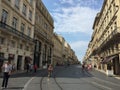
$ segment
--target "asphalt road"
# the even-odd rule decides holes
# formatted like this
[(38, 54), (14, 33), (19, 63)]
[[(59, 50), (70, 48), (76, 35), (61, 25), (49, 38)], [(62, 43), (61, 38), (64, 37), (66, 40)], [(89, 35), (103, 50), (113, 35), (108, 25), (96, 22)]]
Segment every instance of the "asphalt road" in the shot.
[[(53, 73), (51, 77), (49, 79), (47, 76), (47, 71), (45, 70), (40, 70), (36, 72), (38, 73), (23, 73), (12, 75), (9, 80), (8, 88), (3, 90), (120, 90), (120, 80), (113, 77), (109, 77), (102, 73), (94, 70), (89, 72), (87, 71), (82, 71), (81, 66), (77, 65), (73, 65), (68, 67), (60, 66), (55, 68)], [(0, 78), (0, 86), (2, 82), (2, 78)]]

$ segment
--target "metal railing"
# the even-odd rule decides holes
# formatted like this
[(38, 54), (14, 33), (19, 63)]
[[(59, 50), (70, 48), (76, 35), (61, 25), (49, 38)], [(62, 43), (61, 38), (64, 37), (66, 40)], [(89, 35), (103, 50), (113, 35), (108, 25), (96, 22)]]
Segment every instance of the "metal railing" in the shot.
[(104, 45), (116, 35), (120, 33), (120, 27), (117, 27), (117, 29), (116, 27), (112, 33), (107, 36), (109, 37), (105, 37), (107, 38), (102, 42), (100, 46), (103, 46)]
[(12, 33), (17, 36), (19, 36), (19, 37), (33, 42), (33, 39), (30, 37), (21, 32), (10, 26), (4, 23), (0, 22), (0, 28), (4, 30)]

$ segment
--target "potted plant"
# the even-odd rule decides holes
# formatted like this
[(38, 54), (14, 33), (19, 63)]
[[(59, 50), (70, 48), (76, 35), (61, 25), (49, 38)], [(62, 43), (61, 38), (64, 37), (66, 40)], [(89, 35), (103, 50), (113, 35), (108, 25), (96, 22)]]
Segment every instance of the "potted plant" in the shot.
[(107, 65), (107, 75), (109, 76), (113, 76), (113, 72), (112, 68), (113, 64), (112, 62), (108, 62)]

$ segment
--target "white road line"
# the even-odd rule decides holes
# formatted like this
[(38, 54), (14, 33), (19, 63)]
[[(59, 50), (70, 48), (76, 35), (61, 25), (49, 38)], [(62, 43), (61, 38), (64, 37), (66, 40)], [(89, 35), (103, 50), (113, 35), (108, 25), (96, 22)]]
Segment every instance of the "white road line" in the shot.
[(91, 77), (100, 81), (101, 81), (114, 85), (120, 87), (120, 85), (118, 84), (113, 83), (109, 81), (106, 81), (95, 77)]
[(33, 77), (23, 86), (25, 87), (21, 90), (27, 90), (27, 88), (29, 84), (35, 77)]
[[(92, 77), (93, 79), (97, 79), (97, 80), (108, 83), (116, 86), (120, 87), (120, 85), (115, 83), (113, 83), (109, 81), (104, 80), (96, 77)], [(88, 73), (85, 74), (90, 75)]]
[(95, 82), (92, 82), (92, 84), (93, 84), (100, 87), (101, 89), (101, 87), (105, 89), (106, 90), (112, 90), (112, 89), (103, 85), (99, 84)]

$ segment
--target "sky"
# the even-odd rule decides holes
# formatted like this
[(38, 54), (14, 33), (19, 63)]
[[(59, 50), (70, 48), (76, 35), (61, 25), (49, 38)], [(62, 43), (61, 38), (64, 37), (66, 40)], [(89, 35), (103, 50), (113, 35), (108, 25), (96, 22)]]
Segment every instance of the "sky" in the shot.
[(94, 20), (97, 13), (100, 12), (103, 2), (103, 0), (42, 0), (44, 4), (53, 18), (54, 20), (54, 32), (55, 32), (60, 35), (64, 37), (66, 41), (67, 42), (68, 42), (71, 47), (75, 52), (76, 56), (78, 57), (79, 61), (82, 61), (85, 55), (86, 51), (88, 47), (89, 41), (91, 40), (91, 36), (93, 31), (92, 27), (93, 27)]

